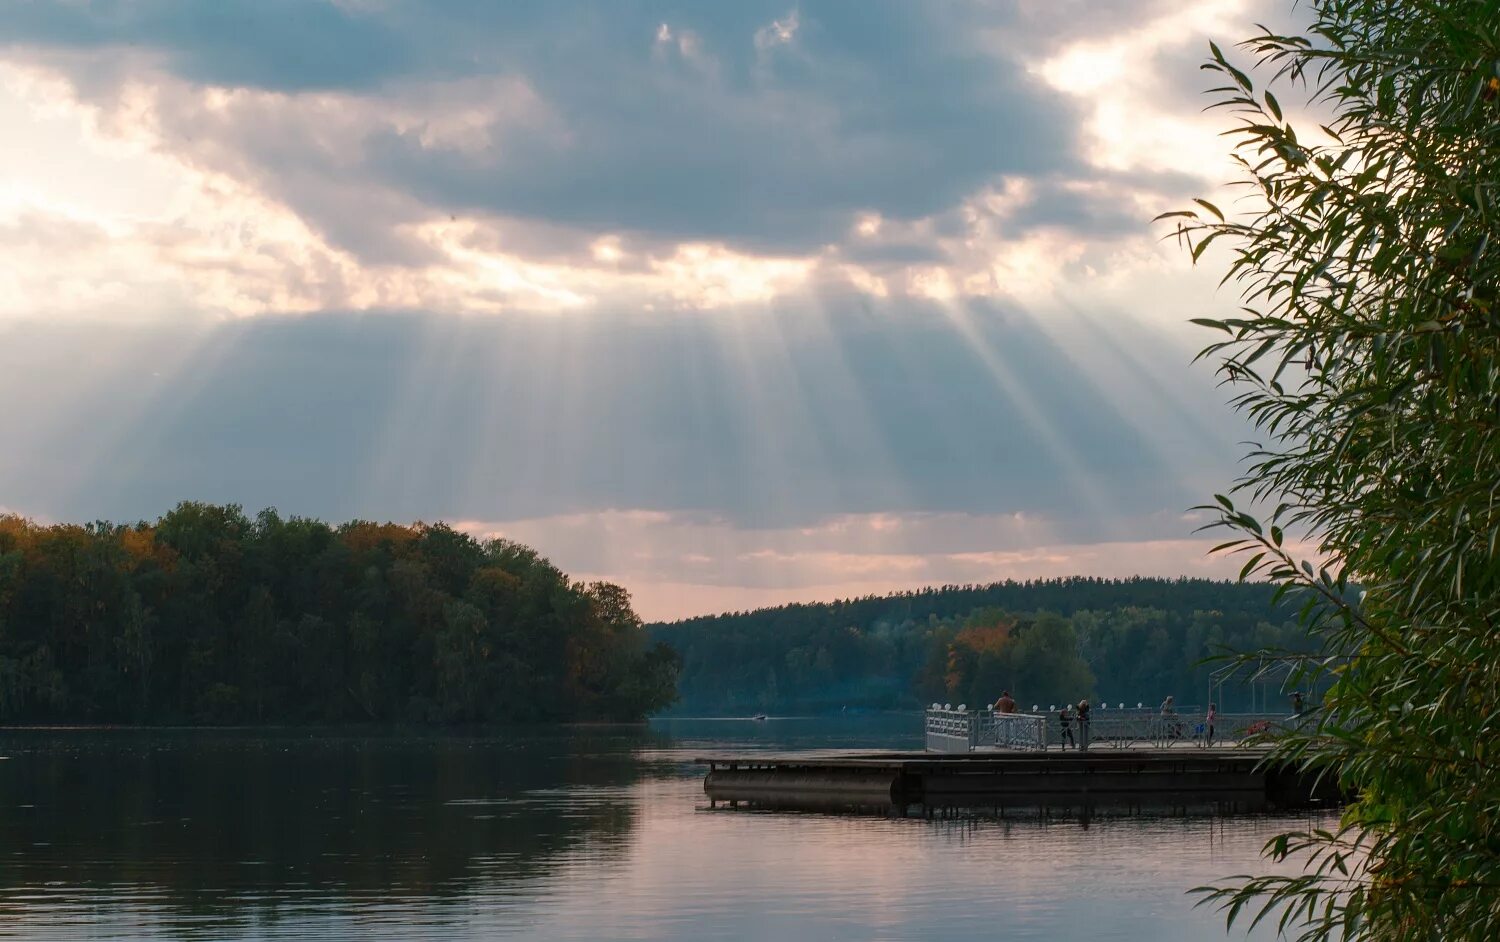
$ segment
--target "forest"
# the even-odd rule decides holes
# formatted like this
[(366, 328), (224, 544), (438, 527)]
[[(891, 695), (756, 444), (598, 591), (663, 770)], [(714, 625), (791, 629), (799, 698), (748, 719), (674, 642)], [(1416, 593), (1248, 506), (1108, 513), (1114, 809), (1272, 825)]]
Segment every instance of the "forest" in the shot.
[[(949, 586), (899, 594), (702, 617), (647, 627), (651, 637), (672, 647), (683, 659), (676, 712), (711, 714), (913, 708), (929, 702), (991, 703), (1007, 688), (1025, 708), (1097, 696), (1111, 702), (1155, 704), (1171, 693), (1181, 704), (1204, 705), (1219, 655), (1262, 650), (1305, 651), (1312, 645), (1290, 609), (1273, 607), (1274, 586), (1193, 579), (1105, 579), (1080, 577), (972, 586)], [(1278, 709), (1286, 698), (1273, 677), (1251, 685), (1247, 674), (1220, 690), (1222, 710), (1247, 709), (1265, 702)]]
[[(944, 587), (892, 595), (724, 614), (644, 627), (624, 589), (611, 583), (576, 583), (528, 547), (502, 540), (483, 542), (445, 526), (351, 522), (336, 526), (266, 510), (251, 519), (238, 507), (184, 502), (152, 524), (43, 525), (15, 516), (0, 516), (0, 722), (178, 724), (491, 723), (637, 719), (675, 705), (674, 712), (718, 714), (908, 708), (931, 702), (988, 703), (1008, 688), (1025, 707), (1100, 696), (1111, 702), (1155, 702), (1170, 693), (1187, 705), (1205, 701), (1215, 654), (1263, 649), (1307, 650), (1293, 612), (1273, 610), (1271, 586), (1194, 580), (1075, 578)], [(1222, 710), (1249, 707), (1250, 688), (1232, 685), (1222, 690)]]
[(609, 583), (576, 583), (528, 547), (502, 540), (481, 542), (443, 525), (398, 525), (355, 521), (336, 526), (265, 510), (250, 520), (239, 507), (188, 502), (150, 524), (43, 525), (15, 516), (0, 516), (0, 721), (18, 723), (242, 724), (460, 723), (636, 720), (669, 704), (674, 696), (678, 658), (667, 646), (651, 645), (625, 590)]

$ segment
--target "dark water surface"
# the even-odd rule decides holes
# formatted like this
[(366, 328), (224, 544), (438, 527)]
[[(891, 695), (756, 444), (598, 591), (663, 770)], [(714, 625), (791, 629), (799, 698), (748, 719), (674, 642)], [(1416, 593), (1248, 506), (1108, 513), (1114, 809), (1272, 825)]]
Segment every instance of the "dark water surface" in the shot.
[(1079, 822), (895, 819), (710, 810), (703, 795), (696, 754), (750, 748), (919, 748), (919, 716), (808, 720), (657, 722), (648, 727), (425, 735), (290, 731), (0, 731), (0, 894), (0, 939), (512, 939), (1023, 940), (1191, 940), (1227, 938), (1220, 915), (1193, 907), (1185, 890), (1214, 878), (1263, 867), (1257, 851), (1289, 818), (1113, 818)]

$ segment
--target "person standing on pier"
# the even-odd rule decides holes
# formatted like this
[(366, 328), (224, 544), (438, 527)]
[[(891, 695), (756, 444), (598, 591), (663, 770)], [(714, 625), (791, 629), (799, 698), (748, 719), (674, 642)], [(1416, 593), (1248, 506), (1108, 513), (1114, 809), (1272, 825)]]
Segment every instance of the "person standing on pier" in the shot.
[(1059, 714), (1059, 718), (1061, 729), (1060, 742), (1065, 751), (1071, 743), (1076, 750), (1077, 746), (1072, 727), (1073, 716), (1068, 704), (1064, 703)]
[(1182, 739), (1183, 730), (1182, 725), (1177, 718), (1174, 695), (1168, 695), (1161, 705), (1160, 712), (1162, 724), (1162, 734), (1169, 739)]
[(1217, 715), (1216, 708), (1216, 704), (1211, 702), (1208, 707), (1208, 709), (1205, 719), (1205, 745), (1211, 747), (1213, 743), (1215, 732), (1215, 724)]
[(1017, 704), (1007, 689), (996, 702), (994, 706), (994, 712), (1005, 714), (1012, 714), (1016, 712)]
[(1090, 706), (1087, 699), (1081, 699), (1077, 705), (1077, 715), (1079, 731), (1078, 750), (1087, 752), (1089, 741), (1089, 716)]

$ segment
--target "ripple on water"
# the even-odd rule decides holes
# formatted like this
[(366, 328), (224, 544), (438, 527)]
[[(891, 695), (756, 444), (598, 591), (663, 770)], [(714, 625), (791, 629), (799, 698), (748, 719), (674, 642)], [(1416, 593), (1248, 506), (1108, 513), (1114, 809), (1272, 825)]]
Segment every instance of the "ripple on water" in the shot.
[(711, 723), (596, 736), (576, 731), (506, 736), (283, 738), (265, 732), (227, 742), (209, 736), (137, 734), (127, 743), (104, 732), (18, 735), (0, 783), (0, 841), (0, 939), (239, 940), (598, 939), (920, 939), (927, 942), (980, 938), (1170, 942), (1224, 937), (1220, 916), (1194, 908), (1185, 891), (1213, 878), (1261, 866), (1257, 851), (1287, 819), (1123, 818), (1061, 823), (1036, 820), (929, 820), (708, 811), (693, 755), (743, 747), (748, 736), (764, 747), (900, 745), (907, 732), (887, 720), (884, 727), (787, 721), (715, 737)]

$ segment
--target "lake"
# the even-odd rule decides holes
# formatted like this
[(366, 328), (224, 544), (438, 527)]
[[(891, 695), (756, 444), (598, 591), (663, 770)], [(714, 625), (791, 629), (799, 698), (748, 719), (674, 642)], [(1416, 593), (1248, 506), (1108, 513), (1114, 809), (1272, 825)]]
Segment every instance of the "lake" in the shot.
[(900, 819), (711, 809), (703, 796), (696, 754), (753, 748), (921, 748), (919, 715), (811, 719), (656, 721), (649, 726), (435, 734), (276, 730), (0, 730), (0, 896), (0, 939), (55, 940), (261, 939), (834, 940), (1194, 940), (1247, 937), (1239, 930), (1226, 936), (1221, 915), (1192, 905), (1187, 889), (1212, 879), (1264, 867), (1258, 848), (1292, 818), (1104, 817), (1089, 821)]

